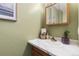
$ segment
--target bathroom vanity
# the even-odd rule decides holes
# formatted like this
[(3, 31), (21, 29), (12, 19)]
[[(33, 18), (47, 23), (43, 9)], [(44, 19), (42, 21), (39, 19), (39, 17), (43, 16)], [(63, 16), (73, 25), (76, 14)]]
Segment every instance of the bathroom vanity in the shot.
[(29, 40), (28, 43), (30, 43), (32, 46), (32, 56), (79, 56), (79, 46), (75, 44), (71, 43), (69, 45), (61, 43), (61, 41), (52, 41), (49, 39), (32, 39), (34, 40)]

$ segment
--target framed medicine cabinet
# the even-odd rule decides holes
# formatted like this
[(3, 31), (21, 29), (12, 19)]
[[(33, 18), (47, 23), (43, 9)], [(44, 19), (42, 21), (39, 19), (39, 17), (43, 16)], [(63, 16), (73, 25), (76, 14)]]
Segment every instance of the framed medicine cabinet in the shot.
[(49, 5), (45, 7), (45, 11), (46, 21), (46, 25), (54, 25), (67, 24), (69, 23), (69, 19), (68, 19), (70, 12), (70, 4), (68, 3), (51, 3), (53, 4), (49, 4)]

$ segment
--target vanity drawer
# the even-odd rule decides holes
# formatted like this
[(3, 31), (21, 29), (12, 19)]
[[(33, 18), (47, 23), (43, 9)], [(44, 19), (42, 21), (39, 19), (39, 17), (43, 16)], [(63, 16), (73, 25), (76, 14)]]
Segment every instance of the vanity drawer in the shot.
[(35, 56), (48, 56), (50, 55), (46, 53), (38, 48), (34, 47), (33, 45), (32, 48), (32, 55)]

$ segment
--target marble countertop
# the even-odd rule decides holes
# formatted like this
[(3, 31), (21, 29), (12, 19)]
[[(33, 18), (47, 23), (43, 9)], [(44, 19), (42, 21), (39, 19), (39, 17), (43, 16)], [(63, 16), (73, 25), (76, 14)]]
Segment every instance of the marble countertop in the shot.
[(69, 44), (69, 45), (61, 43), (61, 41), (52, 41), (49, 39), (44, 40), (46, 39), (32, 39), (34, 40), (30, 40), (27, 42), (34, 46), (42, 50), (52, 56), (54, 55), (59, 56), (79, 56), (79, 46), (75, 44)]

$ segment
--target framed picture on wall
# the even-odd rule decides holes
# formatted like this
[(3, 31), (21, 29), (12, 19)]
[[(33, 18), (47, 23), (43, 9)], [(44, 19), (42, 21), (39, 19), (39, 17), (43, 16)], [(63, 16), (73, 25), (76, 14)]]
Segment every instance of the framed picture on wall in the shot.
[(0, 19), (11, 20), (16, 21), (16, 4), (14, 3), (0, 3)]

